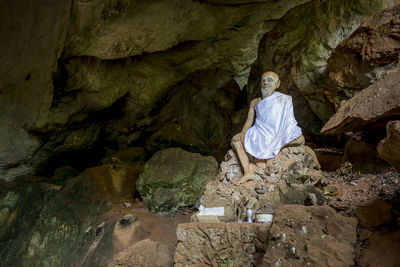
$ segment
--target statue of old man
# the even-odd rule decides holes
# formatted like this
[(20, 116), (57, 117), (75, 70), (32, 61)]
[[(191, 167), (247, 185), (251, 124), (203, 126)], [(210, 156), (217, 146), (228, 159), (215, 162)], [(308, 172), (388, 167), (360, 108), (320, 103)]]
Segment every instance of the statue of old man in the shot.
[(304, 144), (304, 139), (301, 130), (298, 126), (294, 116), (292, 98), (288, 95), (275, 91), (280, 85), (280, 81), (278, 75), (273, 72), (265, 72), (261, 78), (261, 97), (256, 98), (251, 101), (247, 119), (241, 132), (235, 135), (232, 140), (232, 147), (236, 153), (243, 169), (244, 175), (236, 184), (237, 185), (252, 179), (256, 167), (262, 168), (266, 167), (267, 160), (275, 157), (283, 147), (291, 145), (300, 145)]

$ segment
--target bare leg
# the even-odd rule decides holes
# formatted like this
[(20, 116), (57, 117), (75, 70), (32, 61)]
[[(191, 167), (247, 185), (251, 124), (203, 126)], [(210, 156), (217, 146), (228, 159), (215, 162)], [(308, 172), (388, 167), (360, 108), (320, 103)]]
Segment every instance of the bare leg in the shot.
[(239, 159), (244, 172), (244, 176), (237, 182), (234, 184), (240, 184), (248, 180), (253, 176), (255, 167), (256, 167), (254, 164), (250, 163), (249, 156), (246, 152), (244, 148), (243, 143), (241, 139), (241, 136), (242, 135), (238, 134), (233, 137), (232, 142), (232, 146), (236, 153)]

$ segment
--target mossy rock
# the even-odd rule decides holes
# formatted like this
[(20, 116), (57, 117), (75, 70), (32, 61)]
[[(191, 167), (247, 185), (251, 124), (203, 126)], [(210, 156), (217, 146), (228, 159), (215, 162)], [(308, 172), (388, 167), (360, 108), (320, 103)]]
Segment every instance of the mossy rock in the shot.
[(195, 153), (191, 153), (178, 148), (170, 148), (156, 152), (151, 159), (145, 164), (137, 182), (136, 186), (139, 193), (147, 207), (153, 212), (158, 213), (166, 213), (175, 211), (182, 207), (194, 205), (202, 194), (208, 181), (216, 177), (218, 168), (217, 161), (212, 157), (208, 157)]

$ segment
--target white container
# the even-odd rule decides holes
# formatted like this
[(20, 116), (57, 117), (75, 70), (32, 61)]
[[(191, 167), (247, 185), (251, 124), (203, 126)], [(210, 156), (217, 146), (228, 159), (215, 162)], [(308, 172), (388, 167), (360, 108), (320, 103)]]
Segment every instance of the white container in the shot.
[(255, 215), (256, 221), (257, 222), (267, 223), (271, 223), (273, 220), (273, 216), (274, 215), (265, 213), (263, 214), (257, 214)]

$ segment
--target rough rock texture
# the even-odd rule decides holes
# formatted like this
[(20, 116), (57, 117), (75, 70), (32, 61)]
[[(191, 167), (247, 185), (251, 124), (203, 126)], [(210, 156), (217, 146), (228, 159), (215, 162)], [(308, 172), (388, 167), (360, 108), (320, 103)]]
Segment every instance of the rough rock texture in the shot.
[(314, 132), (318, 133), (324, 122), (326, 122), (334, 112), (334, 105), (330, 102), (325, 94), (326, 88), (326, 74), (327, 62), (333, 49), (349, 36), (359, 25), (363, 18), (384, 8), (392, 6), (400, 1), (354, 1), (336, 0), (334, 1), (312, 1), (289, 11), (276, 25), (273, 29), (264, 36), (260, 43), (259, 54), (258, 58), (252, 69), (249, 84), (249, 89), (253, 95), (257, 94), (260, 74), (268, 70), (274, 70), (281, 78), (281, 90), (293, 97), (296, 118), (303, 127)]
[[(189, 215), (177, 215), (170, 217), (152, 214), (139, 204), (133, 204), (129, 208), (122, 204), (128, 201), (132, 203), (132, 196), (134, 188), (125, 183), (122, 192), (118, 190), (113, 182), (118, 181), (118, 175), (108, 175), (109, 171), (114, 171), (107, 165), (88, 170), (76, 178), (69, 179), (60, 186), (48, 183), (39, 177), (32, 177), (28, 180), (12, 183), (0, 182), (0, 266), (107, 266), (114, 259), (116, 263), (126, 263), (126, 259), (141, 266), (154, 266), (159, 262), (161, 267), (172, 263), (173, 253), (177, 243), (175, 232), (176, 226), (180, 223), (189, 221)], [(120, 170), (128, 172), (129, 168), (122, 166)], [(138, 249), (142, 258), (138, 257)], [(146, 239), (150, 240), (137, 243)], [(147, 250), (148, 254), (142, 252)]]
[(2, 249), (0, 253), (0, 261), (6, 266), (46, 265), (51, 266), (70, 266), (84, 255), (87, 250), (77, 250), (77, 248), (87, 248), (89, 242), (96, 244), (103, 238), (104, 228), (110, 227), (109, 223), (96, 230), (102, 222), (99, 216), (111, 208), (104, 199), (95, 201), (91, 198), (92, 189), (84, 185), (81, 180), (72, 179), (67, 186), (60, 191), (61, 187), (43, 183), (31, 183), (24, 186), (13, 185), (9, 187), (1, 187), (0, 200), (0, 241)]
[(173, 266), (172, 259), (169, 254), (169, 250), (167, 246), (163, 245), (158, 242), (152, 241), (150, 239), (146, 239), (136, 243), (132, 246), (122, 251), (114, 257), (108, 266), (112, 267), (119, 266), (129, 266), (133, 267), (137, 266), (150, 267), (169, 267)]
[(52, 103), (53, 93), (52, 73), (57, 70), (57, 60), (62, 51), (70, 12), (71, 0), (65, 0), (59, 1), (55, 0), (38, 3), (28, 2), (21, 0), (10, 2), (0, 2), (0, 34), (3, 40), (0, 45), (1, 56), (0, 73), (2, 78), (0, 82), (0, 104), (1, 108), (0, 117), (0, 162), (0, 178), (10, 181), (19, 175), (33, 172), (29, 160), (36, 161), (32, 157), (41, 145), (39, 138), (28, 131), (40, 124), (41, 120), (45, 117)]
[(273, 224), (270, 232), (268, 246), (262, 262), (263, 266), (332, 266), (354, 266), (355, 262), (355, 247), (357, 236), (356, 230), (357, 222), (356, 218), (344, 217), (338, 214), (331, 208), (327, 206), (319, 206), (307, 207), (299, 205), (288, 205), (282, 206), (275, 210)]
[(210, 224), (204, 223), (190, 223), (188, 224), (182, 224), (178, 225), (177, 232), (178, 244), (175, 253), (174, 260), (175, 266), (259, 266), (260, 261), (265, 251), (266, 243), (268, 239), (268, 231), (271, 224), (223, 223), (214, 223)]
[(359, 28), (347, 39), (334, 49), (328, 61), (328, 87), (325, 93), (330, 101), (339, 106), (341, 101), (352, 97), (356, 92), (365, 88), (379, 80), (386, 70), (390, 68), (393, 63), (398, 61), (400, 53), (400, 6), (396, 6), (377, 13), (369, 18), (361, 24)]
[(220, 170), (217, 179), (211, 180), (207, 185), (201, 200), (203, 207), (225, 207), (226, 213), (223, 220), (228, 221), (245, 221), (246, 207), (250, 206), (254, 212), (271, 212), (277, 207), (286, 204), (305, 204), (306, 200), (311, 197), (316, 199), (318, 204), (322, 204), (323, 200), (321, 193), (316, 190), (315, 185), (321, 188), (326, 185), (325, 179), (319, 170), (320, 166), (314, 152), (308, 147), (303, 145), (296, 147), (284, 147), (276, 157), (268, 161), (265, 169), (258, 168), (255, 172), (253, 180), (238, 186), (234, 184), (243, 176), (239, 162), (234, 152), (230, 150), (226, 155), (225, 161), (221, 163)]
[(205, 186), (209, 180), (214, 178), (217, 174), (217, 161), (212, 157), (206, 157), (196, 153), (191, 153), (178, 148), (169, 148), (158, 152), (145, 164), (136, 185), (138, 191), (146, 205), (152, 212), (163, 213), (174, 211), (181, 207), (194, 205), (203, 193)]
[(387, 133), (387, 137), (379, 143), (378, 147), (378, 151), (379, 155), (393, 166), (395, 167), (398, 172), (400, 172), (400, 121), (392, 121), (387, 123), (386, 127)]
[(352, 98), (345, 102), (324, 126), (321, 131), (323, 133), (328, 134), (348, 132), (356, 132), (366, 126), (382, 120), (389, 120), (391, 117), (400, 116), (400, 92), (399, 88), (400, 80), (400, 66), (395, 66), (386, 72), (380, 80), (361, 91), (355, 94)]

